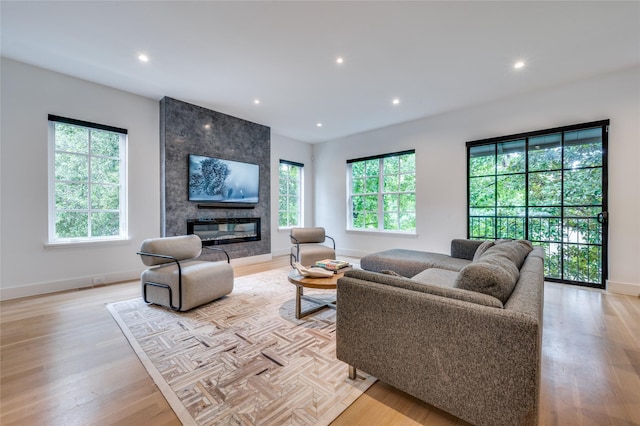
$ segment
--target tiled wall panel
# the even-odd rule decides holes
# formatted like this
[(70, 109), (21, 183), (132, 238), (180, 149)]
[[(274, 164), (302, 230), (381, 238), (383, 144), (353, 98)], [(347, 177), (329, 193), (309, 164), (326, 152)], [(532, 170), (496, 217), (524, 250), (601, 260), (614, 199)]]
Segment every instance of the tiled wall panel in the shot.
[[(261, 217), (261, 241), (228, 244), (224, 246), (232, 258), (237, 258), (267, 254), (271, 252), (270, 228), (270, 128), (265, 126), (244, 120), (171, 98), (165, 97), (160, 102), (161, 216), (162, 235), (167, 236), (183, 235), (187, 233), (187, 219), (206, 218), (228, 218)], [(188, 201), (188, 154), (194, 154), (256, 164), (260, 167), (259, 203), (253, 209), (226, 208), (200, 209), (197, 202)], [(203, 258), (217, 258), (205, 250)]]

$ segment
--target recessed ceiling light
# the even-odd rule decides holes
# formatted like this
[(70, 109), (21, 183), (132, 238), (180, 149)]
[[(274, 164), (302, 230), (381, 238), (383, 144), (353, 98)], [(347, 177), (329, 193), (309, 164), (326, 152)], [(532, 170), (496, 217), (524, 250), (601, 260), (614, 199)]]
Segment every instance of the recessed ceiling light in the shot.
[(149, 62), (149, 60), (148, 56), (144, 54), (140, 54), (138, 57), (138, 59), (142, 62)]
[(395, 98), (392, 100), (392, 104), (394, 105), (398, 105), (400, 102), (401, 101), (397, 98)]
[(260, 104), (260, 100), (258, 99), (254, 99), (253, 103), (254, 101), (254, 105), (255, 103), (256, 105)]
[(514, 68), (516, 69), (520, 69), (524, 67), (525, 63), (522, 61), (518, 61), (514, 64)]
[(336, 63), (338, 64), (342, 64), (344, 61), (345, 60), (341, 57), (339, 57), (336, 59)]
[(315, 125), (318, 127), (322, 127), (324, 125), (320, 122), (319, 122)]

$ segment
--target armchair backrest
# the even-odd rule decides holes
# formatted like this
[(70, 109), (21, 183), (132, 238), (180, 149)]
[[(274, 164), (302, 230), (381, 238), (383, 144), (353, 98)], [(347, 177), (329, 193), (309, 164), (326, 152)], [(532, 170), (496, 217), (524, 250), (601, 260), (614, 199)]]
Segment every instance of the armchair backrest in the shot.
[[(187, 235), (171, 237), (153, 238), (144, 240), (141, 245), (140, 252), (158, 254), (158, 255), (171, 256), (177, 260), (185, 260), (199, 257), (202, 251), (202, 241), (198, 235), (192, 234)], [(153, 266), (174, 261), (170, 259), (141, 255), (142, 262), (147, 266)]]
[(290, 234), (292, 244), (321, 243), (325, 241), (325, 229), (322, 227), (308, 227), (304, 228), (292, 228)]

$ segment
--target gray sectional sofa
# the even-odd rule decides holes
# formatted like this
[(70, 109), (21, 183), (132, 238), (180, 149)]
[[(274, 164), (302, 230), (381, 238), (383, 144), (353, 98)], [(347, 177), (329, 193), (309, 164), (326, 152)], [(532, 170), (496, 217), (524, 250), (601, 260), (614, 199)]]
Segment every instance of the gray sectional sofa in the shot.
[(539, 398), (544, 271), (542, 249), (524, 241), (485, 242), (459, 239), (451, 242), (451, 255), (398, 249), (368, 255), (361, 259), (362, 270), (352, 270), (339, 280), (337, 288), (337, 357), (350, 365), (350, 375), (360, 369), (397, 388), (473, 424), (482, 425), (537, 424)]

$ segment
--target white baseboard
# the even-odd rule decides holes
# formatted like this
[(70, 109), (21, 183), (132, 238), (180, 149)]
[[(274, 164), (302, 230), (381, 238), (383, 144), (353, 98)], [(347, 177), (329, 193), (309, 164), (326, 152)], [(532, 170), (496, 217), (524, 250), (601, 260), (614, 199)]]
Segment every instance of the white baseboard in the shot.
[(289, 255), (291, 252), (290, 253), (290, 248), (284, 248), (286, 249), (273, 250), (272, 253), (273, 257)]
[[(73, 290), (92, 287), (119, 282), (139, 279), (141, 273), (144, 268), (137, 270), (120, 272), (108, 274), (101, 274), (99, 277), (93, 276), (80, 277), (54, 281), (26, 285), (22, 286), (2, 288), (0, 290), (0, 300), (7, 300), (53, 293), (63, 291)], [(95, 282), (95, 278), (99, 278), (99, 282)]]
[(341, 256), (339, 255), (357, 258), (361, 258), (371, 253), (369, 252), (362, 251), (356, 250), (342, 249), (338, 248), (336, 251), (337, 257)]
[[(338, 248), (336, 248), (336, 257), (342, 256), (346, 256), (351, 257), (360, 258), (370, 253), (368, 252)], [(282, 256), (290, 254), (290, 247), (285, 249), (281, 249), (272, 251), (272, 256)]]
[(607, 291), (613, 293), (635, 296), (640, 296), (640, 284), (627, 283), (611, 281), (612, 280), (607, 280)]
[(231, 265), (246, 265), (251, 264), (271, 261), (273, 256), (270, 252), (269, 254), (259, 255), (240, 258), (235, 259), (231, 259)]
[[(140, 269), (132, 271), (128, 271), (82, 277), (71, 278), (62, 280), (39, 283), (13, 287), (0, 288), (0, 301), (40, 295), (70, 290), (74, 290), (125, 281), (135, 280), (139, 279), (141, 273), (145, 268), (143, 265)], [(243, 265), (271, 261), (273, 256), (269, 254), (233, 259), (230, 260), (233, 265)]]

